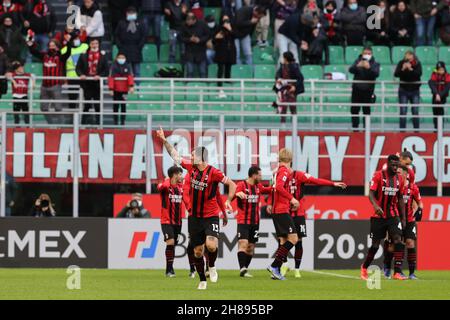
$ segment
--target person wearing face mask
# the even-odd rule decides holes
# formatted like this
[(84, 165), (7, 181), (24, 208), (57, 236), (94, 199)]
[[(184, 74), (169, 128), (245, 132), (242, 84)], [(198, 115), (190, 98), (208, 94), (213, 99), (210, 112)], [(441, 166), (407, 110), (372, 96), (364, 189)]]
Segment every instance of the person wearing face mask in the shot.
[(340, 19), (337, 8), (337, 4), (334, 0), (330, 0), (325, 3), (322, 17), (321, 15), (320, 23), (323, 27), (329, 43), (332, 45), (342, 45), (342, 39), (340, 25)]
[(143, 59), (142, 53), (146, 40), (147, 32), (145, 23), (142, 20), (138, 19), (136, 7), (128, 7), (126, 15), (126, 19), (120, 21), (115, 32), (115, 36), (116, 44), (120, 52), (121, 52), (125, 55), (135, 77), (140, 77), (140, 65)]
[(367, 18), (366, 9), (358, 4), (357, 0), (347, 0), (347, 5), (342, 9), (340, 14), (340, 18), (342, 25), (342, 30), (346, 40), (347, 45), (363, 45), (365, 34), (366, 36), (366, 22)]
[(132, 193), (132, 198), (127, 204), (119, 213), (116, 217), (117, 218), (151, 218), (151, 214), (148, 210), (144, 208), (142, 198), (142, 194), (140, 193), (134, 193), (133, 195)]
[[(354, 74), (353, 80), (358, 82), (354, 82), (352, 86), (351, 106), (352, 122), (352, 126), (356, 131), (359, 126), (360, 120), (359, 114), (362, 107), (357, 104), (367, 104), (362, 106), (363, 114), (369, 116), (371, 112), (369, 104), (375, 103), (374, 88), (375, 90), (375, 83), (366, 83), (369, 81), (374, 82), (379, 75), (380, 69), (380, 65), (374, 60), (372, 49), (367, 46), (349, 69), (350, 73)], [(360, 81), (367, 81), (365, 82), (359, 82)]]
[(21, 29), (13, 24), (13, 20), (9, 14), (3, 16), (3, 22), (0, 27), (0, 44), (4, 46), (5, 52), (10, 60), (15, 60), (23, 58), (23, 52), (26, 47), (25, 41), (23, 35), (22, 37)]
[(115, 125), (119, 125), (119, 117), (117, 114), (120, 108), (120, 123), (122, 126), (125, 124), (126, 114), (126, 109), (125, 96), (134, 92), (134, 79), (132, 71), (130, 65), (127, 61), (126, 55), (122, 53), (119, 53), (111, 67), (110, 74), (108, 80), (108, 85), (111, 92), (113, 96), (114, 103), (113, 108), (114, 114), (114, 121)]
[(447, 72), (445, 63), (443, 61), (439, 61), (436, 66), (435, 70), (434, 70), (428, 83), (431, 90), (433, 96), (432, 101), (433, 105), (434, 124), (434, 128), (437, 129), (437, 117), (444, 115), (444, 106), (446, 105), (449, 94), (450, 88), (450, 74)]
[(207, 61), (208, 65), (213, 64), (214, 62), (215, 53), (215, 49), (213, 43), (214, 36), (219, 32), (220, 28), (220, 26), (216, 24), (215, 18), (213, 15), (209, 15), (204, 19), (207, 24), (209, 32), (209, 38), (207, 42), (207, 53), (206, 51), (207, 57)]
[(20, 28), (23, 25), (24, 21), (24, 8), (23, 4), (19, 3), (15, 3), (14, 4), (12, 0), (3, 0), (0, 4), (0, 21), (1, 21), (7, 16), (8, 16), (12, 19), (15, 26)]

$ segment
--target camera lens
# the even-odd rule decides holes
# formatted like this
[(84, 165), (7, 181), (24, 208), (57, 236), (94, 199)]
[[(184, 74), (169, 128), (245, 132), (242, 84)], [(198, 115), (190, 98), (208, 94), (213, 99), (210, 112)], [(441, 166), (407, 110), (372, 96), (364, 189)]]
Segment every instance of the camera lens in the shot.
[(132, 200), (130, 203), (130, 207), (133, 208), (138, 208), (139, 206), (139, 204), (137, 200)]
[(41, 207), (45, 208), (49, 206), (49, 201), (47, 200), (42, 200), (41, 203)]

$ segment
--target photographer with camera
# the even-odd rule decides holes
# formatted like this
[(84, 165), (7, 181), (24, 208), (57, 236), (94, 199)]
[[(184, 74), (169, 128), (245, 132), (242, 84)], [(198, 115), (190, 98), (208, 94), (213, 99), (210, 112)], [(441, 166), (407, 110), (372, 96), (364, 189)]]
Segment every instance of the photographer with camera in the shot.
[(132, 198), (127, 204), (119, 213), (116, 218), (149, 218), (151, 217), (150, 212), (143, 207), (142, 196), (142, 194), (138, 193), (134, 193), (133, 195), (132, 193)]
[(54, 217), (56, 216), (56, 212), (51, 202), (51, 200), (48, 194), (41, 194), (37, 200), (36, 200), (34, 205), (31, 211), (31, 215), (34, 217)]

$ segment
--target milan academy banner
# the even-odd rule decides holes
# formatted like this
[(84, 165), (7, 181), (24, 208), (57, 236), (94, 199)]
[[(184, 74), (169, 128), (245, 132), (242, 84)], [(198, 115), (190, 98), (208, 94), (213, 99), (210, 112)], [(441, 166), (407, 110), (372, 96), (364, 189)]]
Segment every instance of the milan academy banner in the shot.
[[(145, 183), (147, 177), (146, 170), (146, 156), (149, 152), (150, 168), (150, 177), (153, 183), (162, 180), (173, 162), (153, 131), (151, 141), (147, 142), (146, 130), (91, 130), (85, 129), (79, 131), (79, 144), (80, 156), (77, 162), (81, 164), (78, 174), (81, 183)], [(181, 155), (189, 155), (193, 146), (202, 145), (209, 149), (209, 163), (221, 168), (232, 179), (241, 180), (246, 178), (248, 169), (254, 163), (262, 168), (264, 179), (270, 179), (272, 172), (277, 166), (277, 151), (283, 147), (293, 147), (292, 135), (289, 131), (265, 130), (227, 130), (224, 137), (219, 130), (191, 131), (179, 130), (167, 133), (169, 141), (176, 146)], [(18, 182), (71, 182), (73, 173), (73, 162), (74, 138), (72, 129), (7, 129), (7, 172)], [(295, 169), (307, 171), (313, 176), (335, 180), (342, 180), (351, 186), (364, 186), (364, 133), (332, 132), (299, 132), (296, 140)], [(371, 148), (370, 173), (382, 166), (387, 155), (406, 148), (412, 152), (417, 170), (416, 180), (423, 186), (436, 186), (437, 168), (437, 144), (436, 135), (431, 133), (373, 133), (371, 139)], [(444, 164), (443, 183), (450, 184), (450, 159), (446, 159)], [(443, 138), (445, 158), (450, 156), (450, 135)]]
[[(305, 196), (306, 219), (333, 220), (369, 220), (373, 212), (372, 207), (367, 197), (361, 196)], [(423, 215), (423, 221), (450, 221), (450, 197), (423, 197), (424, 208)], [(150, 211), (152, 218), (159, 218), (161, 211), (161, 203), (159, 195), (155, 194), (143, 195), (143, 204), (146, 209)], [(114, 194), (114, 215), (115, 217), (131, 198), (131, 194)], [(234, 214), (237, 214), (236, 201), (233, 200)], [(264, 199), (262, 205), (265, 205)]]

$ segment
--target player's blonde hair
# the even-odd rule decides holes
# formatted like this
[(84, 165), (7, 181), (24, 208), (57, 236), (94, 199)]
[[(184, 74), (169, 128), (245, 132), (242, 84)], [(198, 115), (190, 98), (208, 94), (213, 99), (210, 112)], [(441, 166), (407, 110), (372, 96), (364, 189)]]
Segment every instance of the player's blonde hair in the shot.
[(284, 148), (279, 151), (279, 162), (287, 163), (291, 163), (293, 158), (293, 154), (291, 150), (286, 148)]

